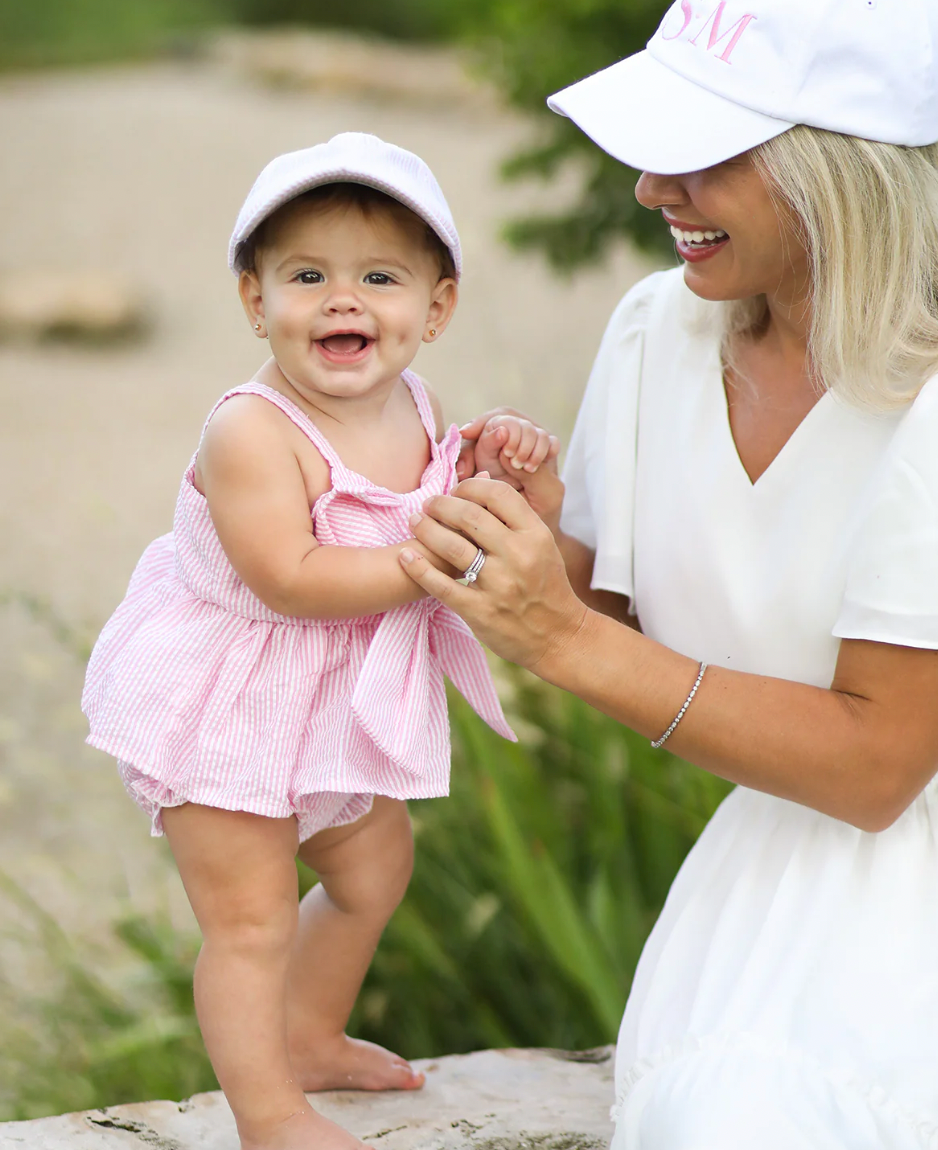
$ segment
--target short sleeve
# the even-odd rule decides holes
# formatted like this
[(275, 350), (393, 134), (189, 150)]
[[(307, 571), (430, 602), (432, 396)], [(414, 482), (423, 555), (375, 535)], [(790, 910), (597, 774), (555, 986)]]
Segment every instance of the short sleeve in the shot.
[(657, 273), (641, 281), (624, 297), (610, 319), (591, 372), (570, 442), (563, 471), (566, 490), (560, 529), (595, 551), (592, 587), (634, 597), (632, 552), (638, 404), (646, 325), (653, 299), (667, 273)]
[(938, 376), (926, 384), (898, 426), (864, 502), (850, 546), (844, 601), (832, 634), (838, 637), (868, 640), (938, 650)]

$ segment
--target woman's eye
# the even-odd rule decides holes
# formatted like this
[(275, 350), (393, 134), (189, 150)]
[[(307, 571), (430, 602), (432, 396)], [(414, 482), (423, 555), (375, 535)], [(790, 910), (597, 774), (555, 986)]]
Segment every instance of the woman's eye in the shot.
[(393, 278), (387, 273), (379, 273), (369, 273), (365, 278), (365, 282), (376, 286), (387, 285), (393, 283)]
[(298, 273), (295, 278), (299, 282), (305, 284), (317, 284), (323, 282), (323, 278), (320, 272), (309, 270), (305, 270)]

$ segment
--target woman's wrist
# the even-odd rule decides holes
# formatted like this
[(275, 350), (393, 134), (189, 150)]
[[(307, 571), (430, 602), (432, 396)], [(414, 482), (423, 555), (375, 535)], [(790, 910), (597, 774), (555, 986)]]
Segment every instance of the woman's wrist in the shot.
[(596, 622), (599, 616), (574, 595), (571, 595), (571, 604), (560, 626), (552, 626), (544, 650), (528, 668), (540, 678), (556, 686), (576, 692), (570, 684), (579, 678), (578, 669), (587, 652), (593, 647)]

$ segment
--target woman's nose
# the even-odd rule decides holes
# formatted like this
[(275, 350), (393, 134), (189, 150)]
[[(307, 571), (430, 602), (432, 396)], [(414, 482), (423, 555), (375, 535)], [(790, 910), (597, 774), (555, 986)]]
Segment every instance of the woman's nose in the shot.
[(680, 176), (661, 175), (644, 171), (636, 184), (635, 192), (636, 198), (642, 206), (654, 210), (670, 206), (679, 206), (688, 202), (687, 191)]

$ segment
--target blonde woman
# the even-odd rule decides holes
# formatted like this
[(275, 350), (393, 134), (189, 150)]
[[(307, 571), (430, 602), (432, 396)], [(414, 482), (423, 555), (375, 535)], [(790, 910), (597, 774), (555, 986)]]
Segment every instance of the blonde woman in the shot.
[[(654, 275), (630, 292), (612, 318), (593, 370), (568, 455), (562, 526), (549, 530), (517, 491), (483, 478), (467, 479), (454, 497), (432, 499), (414, 529), (421, 543), (478, 579), (461, 587), (413, 552), (402, 557), (411, 577), (462, 615), (490, 647), (737, 786), (686, 860), (644, 951), (622, 1025), (617, 1056), (616, 1150), (918, 1150), (938, 1146), (938, 782), (938, 447), (938, 7), (933, 0), (679, 0), (645, 51), (561, 92), (551, 101), (612, 155), (643, 170), (637, 197), (672, 230), (684, 270)], [(542, 479), (541, 504), (550, 522), (549, 476)]]

